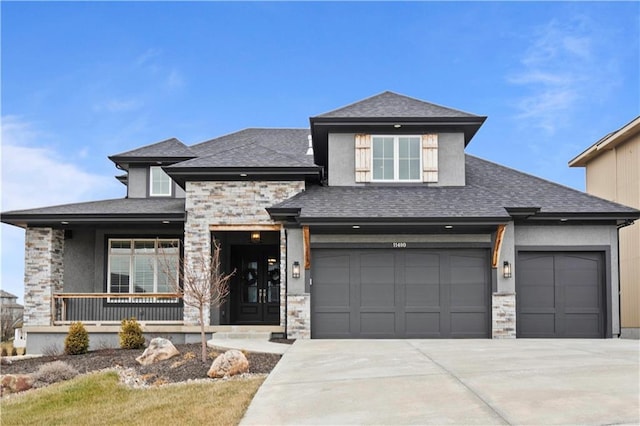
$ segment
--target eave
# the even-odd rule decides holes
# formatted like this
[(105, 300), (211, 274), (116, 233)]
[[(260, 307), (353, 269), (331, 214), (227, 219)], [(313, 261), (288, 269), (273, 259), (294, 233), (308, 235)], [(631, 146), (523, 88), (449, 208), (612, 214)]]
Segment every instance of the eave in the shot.
[(585, 167), (589, 161), (597, 157), (607, 150), (610, 150), (625, 142), (635, 135), (640, 133), (640, 115), (618, 130), (607, 135), (594, 144), (586, 150), (568, 162), (570, 167)]
[(172, 157), (162, 156), (148, 157), (109, 156), (108, 158), (115, 163), (117, 167), (123, 170), (128, 170), (130, 165), (169, 165), (197, 158), (196, 156), (180, 156)]
[(78, 225), (127, 224), (150, 224), (157, 223), (159, 224), (184, 223), (186, 218), (184, 213), (169, 213), (121, 214), (35, 214), (31, 215), (17, 214), (2, 214), (1, 222), (24, 228), (28, 226), (45, 226), (57, 228), (62, 228), (74, 225)]
[(322, 176), (322, 168), (317, 166), (312, 166), (308, 167), (269, 167), (257, 168), (235, 167), (197, 168), (182, 168), (178, 167), (162, 168), (177, 184), (184, 188), (187, 181), (271, 181), (282, 180), (286, 181), (315, 179), (319, 181)]

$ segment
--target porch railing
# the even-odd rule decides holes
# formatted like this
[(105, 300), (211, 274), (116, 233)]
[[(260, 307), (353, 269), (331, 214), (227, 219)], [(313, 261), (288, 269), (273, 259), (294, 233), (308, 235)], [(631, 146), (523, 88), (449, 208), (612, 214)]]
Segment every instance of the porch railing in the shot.
[(140, 322), (165, 324), (169, 323), (176, 324), (183, 324), (183, 305), (181, 295), (172, 293), (123, 293), (119, 294), (109, 293), (59, 293), (53, 295), (52, 318), (54, 325), (60, 325), (78, 321), (89, 324), (93, 323), (108, 324), (119, 324), (122, 319), (134, 317)]

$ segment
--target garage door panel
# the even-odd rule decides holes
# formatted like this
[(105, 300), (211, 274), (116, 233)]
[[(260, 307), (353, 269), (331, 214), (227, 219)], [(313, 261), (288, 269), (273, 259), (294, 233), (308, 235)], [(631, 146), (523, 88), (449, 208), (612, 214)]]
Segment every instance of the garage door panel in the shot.
[(438, 307), (440, 304), (440, 285), (421, 285), (405, 285), (405, 307)]
[(555, 326), (555, 313), (535, 313), (527, 314), (523, 313), (518, 316), (516, 324), (517, 332), (529, 337), (541, 337), (552, 336), (556, 333)]
[(565, 317), (565, 323), (568, 329), (572, 330), (574, 334), (574, 337), (600, 337), (601, 333), (601, 321), (599, 313), (593, 313), (591, 314), (583, 313), (577, 314), (567, 314)]
[(487, 321), (487, 314), (484, 312), (451, 312), (451, 337), (484, 337), (486, 334), (486, 326), (484, 325)]
[(598, 310), (601, 304), (600, 289), (594, 286), (578, 286), (576, 285), (565, 288), (565, 308), (594, 308)]
[(318, 288), (314, 289), (314, 295), (317, 299), (316, 307), (340, 307), (349, 308), (350, 304), (350, 292), (349, 283), (339, 285), (328, 285), (318, 286)]
[(385, 284), (367, 284), (363, 282), (360, 287), (360, 307), (391, 307), (395, 306), (395, 290), (393, 282)]
[(441, 327), (440, 320), (440, 312), (409, 312), (405, 314), (405, 323), (406, 337), (439, 337), (441, 333), (440, 332)]
[(363, 337), (366, 335), (372, 336), (377, 335), (393, 336), (395, 334), (396, 324), (395, 312), (389, 312), (385, 313), (379, 312), (366, 312), (360, 314), (360, 332)]
[(555, 307), (555, 287), (551, 285), (540, 285), (538, 286), (523, 286), (518, 288), (519, 303), (523, 304), (522, 308), (538, 308)]
[(350, 314), (343, 312), (317, 312), (314, 316), (315, 323), (313, 324), (314, 328), (314, 332), (323, 335), (335, 337), (341, 336), (344, 337), (349, 337), (351, 333)]
[(450, 296), (451, 306), (479, 306), (486, 307), (487, 302), (486, 287), (484, 283), (474, 282), (476, 283), (462, 284), (452, 284), (450, 288)]

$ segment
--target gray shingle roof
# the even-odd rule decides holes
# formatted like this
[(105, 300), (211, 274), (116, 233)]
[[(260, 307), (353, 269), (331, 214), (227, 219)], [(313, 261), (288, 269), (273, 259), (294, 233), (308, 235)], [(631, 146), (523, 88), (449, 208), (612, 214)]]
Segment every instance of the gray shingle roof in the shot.
[(180, 198), (126, 198), (122, 199), (113, 199), (90, 202), (77, 203), (31, 209), (2, 212), (1, 220), (6, 223), (16, 223), (21, 221), (42, 218), (62, 218), (67, 217), (72, 219), (85, 218), (122, 218), (129, 217), (136, 218), (170, 216), (177, 219), (185, 215), (185, 200)]
[(125, 160), (128, 158), (192, 158), (196, 156), (193, 151), (178, 139), (174, 138), (171, 138), (166, 140), (148, 145), (129, 151), (108, 157), (112, 159)]
[(393, 186), (363, 186), (329, 187), (311, 186), (304, 192), (274, 206), (275, 209), (300, 209), (300, 219), (327, 218), (387, 218), (391, 219), (410, 218), (506, 218), (510, 217), (505, 208), (526, 207), (539, 207), (541, 213), (584, 213), (635, 214), (637, 210), (601, 199), (500, 165), (467, 155), (466, 160), (467, 185), (463, 187)]
[[(200, 157), (210, 157), (201, 161), (196, 160), (182, 163), (178, 166), (207, 167), (234, 167), (238, 166), (255, 167), (308, 167), (314, 165), (312, 155), (306, 155), (308, 144), (309, 129), (285, 129), (249, 128), (194, 145), (189, 148)], [(235, 159), (230, 157), (236, 155), (241, 158)], [(263, 158), (254, 158), (262, 154)], [(221, 166), (215, 166), (217, 162)]]
[(450, 108), (423, 101), (388, 91), (365, 99), (338, 109), (316, 116), (318, 118), (408, 118), (406, 117), (418, 118), (471, 117), (478, 118), (479, 116)]

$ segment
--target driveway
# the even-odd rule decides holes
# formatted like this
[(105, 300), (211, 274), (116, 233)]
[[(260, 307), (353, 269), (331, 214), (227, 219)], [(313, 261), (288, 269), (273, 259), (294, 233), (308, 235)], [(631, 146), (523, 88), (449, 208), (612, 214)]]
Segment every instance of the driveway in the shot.
[(285, 355), (258, 391), (241, 423), (245, 425), (324, 424), (567, 424), (640, 424), (640, 342), (636, 340), (570, 340), (516, 339), (510, 340), (298, 340)]

